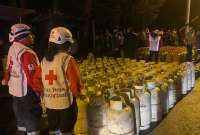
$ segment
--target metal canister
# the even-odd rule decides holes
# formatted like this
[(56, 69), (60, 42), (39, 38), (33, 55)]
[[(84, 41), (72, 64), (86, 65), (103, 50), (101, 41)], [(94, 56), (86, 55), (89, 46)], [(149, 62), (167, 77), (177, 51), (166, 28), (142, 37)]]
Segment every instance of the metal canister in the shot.
[(108, 135), (135, 135), (134, 123), (135, 123), (133, 118), (133, 114), (131, 106), (128, 105), (123, 98), (124, 97), (119, 96), (115, 96), (110, 99), (110, 107), (109, 105), (107, 113), (108, 119)]
[(161, 100), (162, 98), (161, 102), (161, 106), (163, 114), (167, 114), (169, 111), (169, 105), (168, 90), (168, 86), (167, 82), (165, 82), (161, 85), (160, 89), (161, 87)]
[(183, 71), (181, 77), (181, 86), (182, 90), (181, 90), (183, 95), (187, 94), (188, 89), (188, 85), (187, 72), (185, 71)]
[(192, 87), (192, 73), (190, 67), (190, 62), (187, 62), (186, 69), (185, 69), (187, 73), (187, 91), (190, 91)]
[(150, 82), (147, 82), (147, 88), (148, 90), (151, 94), (151, 121), (154, 122), (159, 122), (157, 121), (161, 120), (162, 116), (161, 106), (160, 97), (160, 88), (158, 87), (156, 87), (156, 83), (152, 81), (148, 81)]
[(141, 121), (140, 130), (146, 130), (150, 128), (151, 118), (151, 98), (150, 93), (146, 90), (144, 86), (135, 86), (136, 94), (138, 96), (140, 103), (139, 101), (140, 105), (140, 111)]
[(175, 83), (176, 91), (176, 101), (178, 101), (182, 98), (181, 85), (181, 74), (178, 72), (176, 75), (175, 74), (173, 79)]
[(80, 135), (88, 135), (88, 130), (87, 115), (87, 101), (79, 99), (77, 99), (78, 111), (78, 113), (77, 122), (76, 122), (74, 130), (75, 134)]
[(191, 66), (190, 69), (191, 67), (192, 77), (192, 87), (194, 87), (195, 83), (195, 71), (194, 64), (195, 63), (191, 62)]
[(129, 98), (131, 105), (132, 103), (133, 116), (135, 120), (136, 124), (135, 122), (136, 128), (136, 134), (139, 135), (140, 127), (140, 111), (139, 98), (134, 94), (132, 94), (133, 90), (129, 88), (123, 88), (125, 89), (121, 89), (120, 92), (125, 93)]
[(106, 104), (103, 97), (101, 96), (103, 95), (92, 95), (92, 97), (90, 97), (90, 101), (87, 107), (87, 117), (89, 129), (87, 130), (89, 130), (89, 134), (92, 135), (103, 135), (105, 134), (101, 134), (103, 129), (104, 131), (107, 125), (106, 107)]
[(169, 108), (171, 108), (175, 105), (176, 101), (176, 90), (175, 83), (173, 79), (169, 79), (168, 82), (169, 87), (168, 88), (168, 92), (169, 104)]

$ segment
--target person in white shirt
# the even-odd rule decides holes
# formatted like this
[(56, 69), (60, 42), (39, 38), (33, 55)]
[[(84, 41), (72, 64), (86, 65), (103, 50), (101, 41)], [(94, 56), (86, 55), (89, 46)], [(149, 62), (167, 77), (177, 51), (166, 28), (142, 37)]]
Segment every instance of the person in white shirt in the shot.
[(155, 30), (150, 33), (149, 34), (149, 40), (148, 38), (149, 44), (149, 50), (150, 52), (149, 61), (155, 61), (155, 63), (158, 63), (159, 54), (159, 50), (161, 45), (161, 36), (159, 34), (159, 30)]

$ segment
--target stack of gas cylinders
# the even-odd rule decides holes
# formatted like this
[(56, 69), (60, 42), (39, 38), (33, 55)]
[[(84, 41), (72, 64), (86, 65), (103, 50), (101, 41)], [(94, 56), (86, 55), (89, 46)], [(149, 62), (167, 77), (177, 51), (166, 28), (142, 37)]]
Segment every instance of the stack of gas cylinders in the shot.
[(78, 118), (75, 128), (75, 134), (80, 135), (138, 135), (141, 131), (148, 130), (151, 126), (152, 123), (161, 121), (163, 117), (170, 111), (180, 99), (190, 91), (191, 91), (195, 84), (195, 68), (193, 63), (189, 62), (180, 64), (176, 63), (160, 63), (156, 64), (152, 63), (147, 63), (144, 61), (137, 61), (126, 58), (110, 58), (112, 57), (95, 58), (92, 56), (88, 56), (88, 58), (80, 62), (81, 77), (83, 85), (82, 90), (82, 95), (77, 99), (78, 107), (79, 107)]
[[(161, 47), (159, 51), (159, 57), (160, 61), (167, 62), (176, 62), (174, 61), (180, 62), (184, 62), (186, 58), (187, 53), (187, 49), (185, 47), (181, 46), (168, 46), (164, 45), (166, 46)], [(143, 59), (147, 60), (149, 57), (149, 47), (142, 47), (138, 49), (138, 55), (139, 59)], [(193, 58), (195, 57), (194, 52), (193, 50)]]

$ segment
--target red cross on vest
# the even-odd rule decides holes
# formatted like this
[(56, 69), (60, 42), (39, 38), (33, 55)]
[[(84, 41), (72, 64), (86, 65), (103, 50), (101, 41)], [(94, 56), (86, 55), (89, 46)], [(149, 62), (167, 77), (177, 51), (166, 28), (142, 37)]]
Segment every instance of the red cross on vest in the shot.
[(45, 75), (45, 80), (48, 80), (49, 81), (49, 85), (53, 85), (53, 81), (56, 80), (57, 80), (57, 76), (55, 74), (54, 76), (53, 70), (49, 70), (49, 74), (47, 75)]

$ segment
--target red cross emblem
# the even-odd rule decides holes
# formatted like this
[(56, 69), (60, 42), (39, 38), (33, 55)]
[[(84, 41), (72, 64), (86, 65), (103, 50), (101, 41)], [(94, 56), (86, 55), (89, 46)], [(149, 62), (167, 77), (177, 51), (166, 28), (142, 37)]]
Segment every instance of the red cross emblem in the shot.
[(53, 85), (53, 81), (56, 80), (57, 80), (57, 76), (55, 74), (54, 76), (53, 70), (49, 70), (49, 74), (47, 75), (45, 75), (45, 80), (48, 80), (49, 81), (49, 85)]

